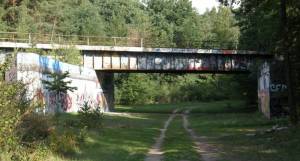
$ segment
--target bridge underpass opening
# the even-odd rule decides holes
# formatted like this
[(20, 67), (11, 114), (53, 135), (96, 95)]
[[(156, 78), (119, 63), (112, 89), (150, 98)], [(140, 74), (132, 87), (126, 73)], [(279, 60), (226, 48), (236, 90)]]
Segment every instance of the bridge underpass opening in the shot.
[[(158, 72), (154, 73), (142, 72), (130, 72), (123, 73), (125, 72), (120, 73), (116, 72), (110, 72), (97, 70), (96, 73), (97, 73), (98, 79), (101, 84), (104, 93), (106, 97), (106, 101), (110, 110), (110, 111), (114, 111), (115, 103), (115, 91), (116, 85), (114, 84), (116, 76), (117, 74), (117, 78), (120, 74), (124, 74), (128, 76), (127, 74), (139, 74), (154, 75), (160, 77), (160, 78), (170, 74), (172, 76), (191, 76), (198, 77), (202, 79), (210, 79), (207, 77), (211, 77), (223, 75), (235, 75), (246, 76), (250, 74), (250, 72), (243, 72), (235, 73), (237, 72), (226, 73), (220, 74), (222, 73), (215, 74), (217, 73), (205, 73), (201, 72), (197, 74), (198, 73), (186, 73), (180, 72), (176, 73), (172, 72), (173, 73), (163, 72), (165, 73)], [(160, 89), (161, 84), (157, 84), (158, 88), (159, 91)], [(254, 85), (253, 89), (255, 90), (257, 89), (256, 85)], [(174, 82), (169, 84), (174, 84)], [(167, 102), (163, 102), (161, 103), (165, 103)], [(214, 99), (213, 97), (212, 100)]]
[[(161, 48), (155, 49), (151, 48), (145, 49), (140, 49), (127, 47), (125, 48), (118, 48), (102, 49), (101, 51), (93, 50), (89, 50), (83, 51), (83, 58), (84, 66), (95, 69), (99, 78), (105, 93), (110, 109), (113, 110), (115, 100), (113, 79), (114, 81), (114, 73), (169, 73), (178, 74), (193, 73), (228, 74), (247, 74), (251, 73), (251, 68), (260, 62), (268, 61), (273, 59), (273, 55), (254, 51), (232, 50), (216, 50), (194, 49), (175, 49)], [(258, 90), (259, 94), (259, 108), (266, 116), (270, 118), (270, 105), (265, 102), (270, 102), (270, 98), (266, 98), (271, 95), (267, 93), (270, 88), (265, 85), (260, 85)], [(271, 81), (266, 78), (262, 78), (268, 83)], [(259, 79), (263, 77), (260, 72)], [(265, 93), (262, 96), (261, 93)]]
[[(255, 80), (250, 81), (246, 81), (251, 85), (250, 92), (251, 94), (242, 92), (238, 93), (245, 96), (241, 97), (242, 98), (249, 97), (256, 102), (252, 102), (252, 106), (256, 104), (259, 110), (268, 118), (280, 116), (288, 114), (287, 99), (287, 87), (284, 75), (285, 72), (278, 66), (270, 65), (266, 62), (258, 69), (258, 73), (254, 73), (250, 71), (246, 72), (234, 72), (220, 73), (204, 72), (202, 71), (198, 73), (185, 73), (181, 71), (177, 73), (170, 73), (172, 76), (177, 75), (193, 75), (191, 76), (201, 77), (201, 79), (206, 79), (211, 76), (213, 77), (215, 76), (217, 77), (221, 75), (231, 76), (235, 75), (240, 78), (244, 77), (244, 81), (249, 78), (250, 73)], [(147, 75), (151, 75), (156, 73), (151, 73), (139, 71), (122, 73), (107, 71), (96, 70), (96, 72), (98, 77), (100, 80), (105, 95), (111, 111), (115, 110), (114, 109), (115, 97), (115, 88), (114, 79), (116, 75), (123, 74), (137, 74), (142, 73)], [(207, 99), (215, 100), (219, 99), (216, 93), (214, 93)], [(167, 71), (161, 72), (155, 72), (161, 77), (169, 74)], [(161, 84), (157, 84), (158, 88), (156, 88), (159, 92)], [(228, 90), (229, 88), (227, 90), (233, 93), (236, 91), (234, 89)], [(197, 89), (192, 88), (188, 88), (188, 89), (197, 91)], [(186, 93), (186, 91), (182, 91), (182, 93)], [(219, 84), (224, 85), (224, 82)], [(238, 81), (234, 79), (231, 81)], [(257, 74), (257, 78), (255, 77)], [(248, 88), (249, 91), (249, 85)]]

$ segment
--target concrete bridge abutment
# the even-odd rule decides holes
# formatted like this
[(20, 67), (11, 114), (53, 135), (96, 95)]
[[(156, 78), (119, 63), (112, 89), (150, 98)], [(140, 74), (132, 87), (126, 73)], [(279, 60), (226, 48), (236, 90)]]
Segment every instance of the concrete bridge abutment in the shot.
[(100, 71), (96, 71), (97, 76), (103, 90), (104, 95), (107, 103), (108, 109), (109, 113), (110, 112), (114, 111), (114, 99), (115, 101), (114, 93), (114, 73), (104, 72)]

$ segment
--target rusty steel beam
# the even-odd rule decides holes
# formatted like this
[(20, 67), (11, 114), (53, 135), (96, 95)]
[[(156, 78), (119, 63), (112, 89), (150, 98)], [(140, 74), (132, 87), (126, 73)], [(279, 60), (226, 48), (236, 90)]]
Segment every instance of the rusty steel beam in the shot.
[(155, 52), (157, 53), (141, 52), (109, 52), (105, 51), (101, 52), (91, 52), (87, 51), (83, 52), (84, 58), (84, 66), (97, 70), (107, 72), (131, 72), (154, 73), (244, 73), (248, 73), (251, 67), (257, 59), (268, 59), (272, 57), (270, 55), (248, 54), (210, 54), (188, 53), (163, 53)]

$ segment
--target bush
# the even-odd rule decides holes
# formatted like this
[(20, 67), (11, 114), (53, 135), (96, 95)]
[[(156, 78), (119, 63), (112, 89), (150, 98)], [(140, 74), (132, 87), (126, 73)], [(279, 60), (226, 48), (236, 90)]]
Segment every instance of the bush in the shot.
[(50, 134), (54, 129), (51, 116), (36, 114), (38, 113), (32, 113), (25, 115), (21, 120), (17, 128), (17, 133), (20, 138), (23, 145), (27, 145), (29, 146), (37, 142), (45, 140)]
[(82, 127), (84, 127), (98, 129), (102, 128), (103, 114), (101, 111), (101, 108), (99, 107), (92, 108), (88, 103), (89, 102), (84, 102), (82, 107), (80, 107), (79, 115), (80, 117), (80, 121), (82, 125)]
[(25, 92), (24, 85), (20, 83), (8, 83), (0, 82), (0, 119), (0, 151), (9, 152), (13, 151), (17, 151), (19, 143), (19, 139), (17, 135), (16, 134), (16, 128), (18, 125), (24, 113), (27, 109), (29, 107), (28, 103), (29, 102), (25, 100)]
[(127, 77), (129, 78), (122, 79), (118, 86), (117, 84), (116, 99), (117, 103), (129, 105), (127, 104), (146, 104), (155, 103), (154, 99), (159, 91), (157, 91), (157, 84), (146, 74), (131, 74)]
[(51, 134), (49, 138), (49, 144), (50, 148), (52, 151), (57, 153), (61, 153), (65, 155), (71, 154), (75, 152), (76, 148), (78, 145), (78, 140), (76, 135), (73, 130), (68, 129), (64, 129), (64, 130), (61, 134), (58, 130), (54, 130)]
[(236, 83), (231, 83), (234, 82), (230, 76), (222, 76), (200, 75), (179, 75), (157, 74), (122, 74), (117, 76), (115, 80), (116, 88), (115, 94), (116, 98), (115, 100), (117, 104), (129, 105), (136, 104), (170, 103), (184, 102), (201, 101), (209, 101), (222, 100), (227, 99), (232, 97), (237, 98), (232, 94), (237, 93)]

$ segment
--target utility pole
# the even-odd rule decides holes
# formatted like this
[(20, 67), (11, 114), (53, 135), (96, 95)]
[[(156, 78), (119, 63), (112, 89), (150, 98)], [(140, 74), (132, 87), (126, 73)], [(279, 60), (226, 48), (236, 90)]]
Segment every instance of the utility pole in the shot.
[(288, 101), (290, 112), (290, 120), (293, 126), (298, 124), (298, 118), (297, 109), (295, 101), (295, 92), (293, 86), (292, 67), (291, 61), (290, 58), (291, 54), (287, 43), (288, 43), (287, 38), (288, 31), (287, 14), (286, 9), (287, 11), (286, 4), (286, 0), (281, 0), (281, 12), (280, 10), (281, 18), (281, 30), (282, 36), (283, 50), (280, 52), (285, 52), (286, 57), (285, 60), (286, 73), (286, 77), (288, 89)]

